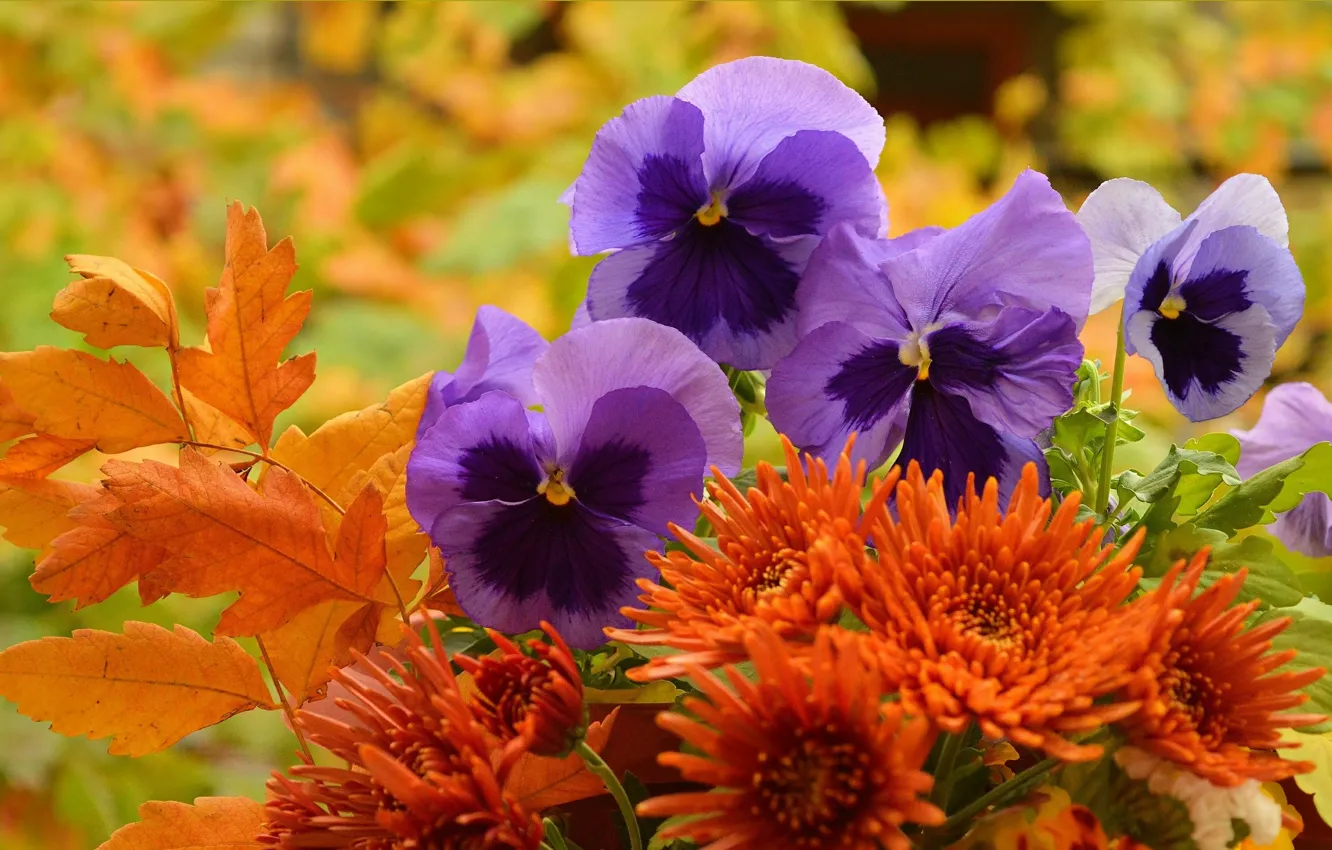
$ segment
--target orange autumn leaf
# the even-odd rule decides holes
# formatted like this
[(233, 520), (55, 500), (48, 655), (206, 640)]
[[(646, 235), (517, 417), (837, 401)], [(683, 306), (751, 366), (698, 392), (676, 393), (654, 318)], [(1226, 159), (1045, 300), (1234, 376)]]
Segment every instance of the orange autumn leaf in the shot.
[(262, 848), (256, 839), (265, 822), (264, 805), (245, 797), (202, 797), (196, 799), (193, 806), (181, 802), (157, 801), (144, 803), (139, 809), (140, 821), (118, 829), (98, 850), (249, 850)]
[[(564, 758), (551, 758), (525, 753), (514, 766), (506, 789), (529, 811), (538, 811), (601, 794), (606, 792), (603, 782), (588, 770), (583, 760), (576, 752)], [(604, 719), (589, 725), (586, 735), (587, 744), (599, 755), (606, 745), (619, 711), (618, 707)]]
[(105, 349), (120, 345), (130, 345), (154, 347), (172, 345), (177, 337), (174, 328), (174, 309), (169, 289), (157, 278), (134, 269), (119, 259), (86, 255), (67, 255), (66, 260), (73, 272), (82, 275), (82, 279), (72, 282), (57, 295), (51, 317), (62, 326), (84, 334), (88, 344)]
[(172, 632), (153, 624), (126, 621), (124, 635), (80, 628), (70, 638), (52, 637), (21, 643), (0, 652), (0, 695), (15, 703), (21, 713), (37, 721), (51, 721), (52, 730), (70, 737), (83, 735), (95, 739), (111, 736), (110, 754), (137, 756), (165, 749), (185, 736), (237, 713), (257, 707), (272, 708), (269, 694), (256, 662), (234, 641), (221, 636), (214, 644), (179, 624)]
[[(52, 603), (74, 599), (76, 609), (103, 601), (122, 587), (153, 570), (170, 556), (168, 551), (152, 543), (137, 539), (107, 521), (105, 515), (119, 506), (119, 501), (105, 492), (71, 510), (70, 519), (79, 524), (51, 541), (49, 552), (38, 564), (29, 581), (35, 591), (47, 595)], [(144, 605), (155, 600), (145, 582), (141, 587)]]
[(75, 459), (92, 450), (93, 442), (81, 440), (72, 440), (47, 434), (36, 434), (13, 444), (0, 459), (0, 478), (43, 479)]
[(182, 418), (168, 397), (133, 365), (112, 359), (105, 361), (85, 352), (39, 346), (33, 351), (0, 353), (0, 374), (21, 409), (35, 416), (34, 430), (65, 439), (91, 441), (101, 451), (111, 454), (153, 444), (176, 442), (190, 438)]
[(112, 459), (103, 469), (108, 476), (103, 485), (122, 505), (107, 514), (108, 521), (137, 538), (169, 549), (172, 557), (154, 571), (158, 587), (192, 596), (207, 596), (233, 590), (241, 591), (241, 598), (223, 613), (216, 630), (218, 634), (251, 635), (274, 630), (306, 608), (334, 598), (376, 602), (373, 592), (382, 574), (356, 561), (335, 560), (328, 548), (324, 528), (311, 493), (292, 472), (275, 467), (268, 470), (257, 493), (225, 465), (210, 460), (191, 447), (181, 451), (179, 469), (152, 460), (136, 464)]
[(32, 433), (35, 417), (19, 408), (11, 392), (4, 384), (0, 382), (0, 442), (5, 442)]
[[(245, 449), (254, 442), (244, 426), (240, 425), (213, 406), (204, 402), (188, 390), (183, 390), (184, 403), (189, 422), (194, 432), (194, 439), (199, 442), (234, 449)], [(216, 453), (217, 449), (200, 449), (206, 454)]]
[[(420, 592), (421, 583), (411, 578), (425, 557), (429, 542), (406, 507), (406, 465), (413, 446), (408, 444), (392, 454), (383, 456), (369, 469), (354, 476), (345, 488), (349, 492), (358, 492), (370, 483), (385, 494), (383, 508), (386, 519), (386, 548), (387, 564), (384, 591), (402, 598), (405, 605), (410, 604)], [(396, 620), (397, 610), (384, 610), (376, 641), (396, 646), (402, 638)]]
[(17, 546), (32, 549), (44, 549), (58, 536), (77, 527), (79, 523), (67, 515), (75, 506), (94, 499), (100, 491), (94, 485), (65, 481), (16, 479), (0, 482), (0, 526), (5, 528), (4, 539)]
[(181, 384), (199, 398), (242, 426), (263, 446), (269, 445), (274, 418), (293, 404), (314, 380), (315, 355), (309, 353), (281, 363), (282, 352), (300, 329), (312, 303), (309, 290), (285, 295), (296, 266), (291, 238), (283, 239), (269, 251), (265, 231), (258, 212), (236, 202), (227, 208), (226, 264), (218, 287), (206, 291), (208, 349), (197, 347), (181, 350), (178, 361)]

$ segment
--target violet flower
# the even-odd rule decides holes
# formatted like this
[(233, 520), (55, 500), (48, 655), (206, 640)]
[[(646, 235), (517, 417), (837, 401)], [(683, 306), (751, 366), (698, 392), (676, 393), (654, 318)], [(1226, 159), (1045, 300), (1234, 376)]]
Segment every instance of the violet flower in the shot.
[(892, 240), (868, 240), (846, 227), (836, 228), (814, 254), (800, 289), (800, 328), (805, 334), (794, 352), (775, 366), (767, 385), (767, 404), (772, 424), (799, 444), (827, 458), (835, 455), (851, 432), (859, 432), (853, 454), (877, 467), (901, 444), (898, 464), (918, 461), (927, 475), (941, 469), (950, 503), (964, 493), (968, 473), (975, 473), (978, 487), (994, 476), (1007, 494), (1027, 461), (1045, 464), (1033, 438), (1071, 405), (1073, 380), (1083, 352), (1076, 333), (1086, 317), (1092, 278), (1091, 252), (1085, 235), (1043, 175), (1027, 170), (1001, 200), (953, 230), (926, 229)]
[(886, 233), (887, 205), (873, 171), (886, 136), (882, 119), (866, 101), (822, 69), (800, 62), (753, 56), (707, 70), (673, 96), (656, 96), (634, 102), (599, 130), (582, 173), (562, 199), (571, 205), (571, 247), (580, 256), (612, 251), (591, 273), (587, 303), (593, 321), (637, 315), (679, 329), (715, 360), (742, 369), (767, 369), (795, 345), (796, 286), (811, 251), (834, 224), (845, 221), (866, 237)]
[(484, 393), (497, 390), (509, 393), (526, 406), (536, 404), (536, 398), (531, 379), (533, 363), (550, 346), (541, 335), (521, 320), (497, 307), (486, 305), (478, 309), (462, 361), (455, 372), (436, 371), (427, 392), (426, 403), (417, 431), (418, 441), (439, 418), (446, 407), (480, 398)]
[(1289, 251), (1286, 213), (1268, 180), (1258, 175), (1240, 174), (1224, 182), (1185, 220), (1148, 184), (1124, 178), (1107, 181), (1089, 196), (1077, 216), (1092, 241), (1096, 267), (1092, 311), (1099, 311), (1124, 298), (1125, 348), (1150, 360), (1173, 405), (1193, 422), (1229, 414), (1249, 399), (1269, 376), (1276, 352), (1302, 315), (1306, 287)]
[(574, 647), (592, 648), (605, 642), (603, 627), (630, 625), (618, 611), (637, 600), (636, 579), (656, 576), (643, 554), (661, 547), (670, 522), (690, 523), (709, 463), (732, 475), (739, 470), (743, 448), (738, 405), (721, 370), (680, 332), (641, 318), (597, 322), (558, 338), (536, 361), (531, 379), (542, 414), (526, 410), (522, 401), (507, 392), (491, 391), (474, 401), (449, 406), (419, 441), (408, 462), (407, 501), (411, 514), (441, 550), (459, 605), (477, 623), (514, 635), (550, 621)]
[[(1267, 395), (1258, 421), (1252, 429), (1231, 431), (1241, 442), (1241, 453), (1237, 466), (1238, 473), (1247, 478), (1269, 467), (1302, 453), (1318, 442), (1332, 441), (1332, 403), (1309, 383), (1288, 383), (1276, 387)], [(1278, 516), (1270, 531), (1290, 549), (1312, 557), (1332, 556), (1332, 502), (1325, 493), (1312, 492), (1305, 495), (1296, 507)]]

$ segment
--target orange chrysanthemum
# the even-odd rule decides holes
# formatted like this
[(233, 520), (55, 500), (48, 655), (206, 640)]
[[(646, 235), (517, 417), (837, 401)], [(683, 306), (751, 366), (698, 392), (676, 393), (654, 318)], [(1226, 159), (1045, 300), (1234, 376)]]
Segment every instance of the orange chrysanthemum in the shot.
[(702, 503), (701, 511), (717, 532), (716, 548), (674, 525), (672, 531), (690, 551), (648, 555), (669, 587), (641, 579), (642, 599), (652, 610), (622, 609), (622, 613), (651, 628), (643, 630), (607, 630), (611, 638), (638, 645), (666, 645), (682, 650), (682, 654), (657, 658), (629, 674), (641, 680), (680, 676), (689, 664), (708, 668), (746, 658), (743, 640), (751, 622), (771, 624), (784, 638), (809, 640), (818, 626), (836, 618), (843, 607), (835, 576), (838, 565), (863, 561), (865, 541), (860, 500), (865, 480), (864, 462), (851, 466), (849, 440), (830, 478), (824, 462), (806, 455), (807, 470), (789, 440), (782, 437), (789, 482), (767, 463), (757, 465), (757, 485), (744, 494), (714, 469), (715, 482), (708, 489), (715, 503)]
[(319, 767), (308, 762), (291, 768), (289, 778), (276, 773), (268, 783), (267, 826), (258, 843), (283, 848), (348, 848), (352, 850), (405, 850), (409, 848), (452, 850), (538, 850), (544, 837), (541, 822), (504, 793), (503, 784), (522, 747), (517, 741), (501, 750), (468, 708), (436, 636), (430, 650), (413, 633), (406, 654), (412, 668), (394, 661), (392, 665), (401, 682), (381, 668), (369, 665), (365, 675), (338, 670), (334, 678), (352, 697), (337, 700), (335, 711), (298, 710), (294, 719), (310, 740), (348, 763), (346, 767)]
[(1312, 763), (1287, 761), (1265, 751), (1283, 746), (1278, 729), (1314, 724), (1326, 719), (1320, 715), (1276, 713), (1301, 705), (1309, 697), (1298, 691), (1323, 675), (1322, 668), (1293, 672), (1273, 673), (1295, 655), (1294, 651), (1270, 653), (1272, 639), (1289, 625), (1289, 618), (1276, 619), (1246, 631), (1244, 621), (1259, 603), (1255, 600), (1230, 608), (1244, 582), (1245, 570), (1224, 576), (1193, 598), (1208, 558), (1206, 549), (1194, 557), (1179, 583), (1174, 582), (1183, 565), (1177, 566), (1152, 596), (1161, 611), (1151, 630), (1149, 649), (1141, 671), (1125, 689), (1127, 698), (1142, 705), (1140, 710), (1121, 724), (1134, 745), (1177, 763), (1220, 787), (1236, 786), (1248, 779), (1276, 781), (1314, 769)]
[(899, 687), (905, 709), (957, 734), (975, 719), (986, 736), (1042, 749), (1065, 761), (1098, 758), (1101, 747), (1074, 745), (1063, 736), (1096, 728), (1134, 712), (1136, 704), (1097, 704), (1094, 700), (1122, 688), (1145, 649), (1145, 638), (1133, 628), (1137, 609), (1121, 605), (1136, 584), (1139, 572), (1129, 568), (1139, 544), (1134, 540), (1115, 555), (1099, 545), (1100, 533), (1091, 520), (1076, 522), (1077, 494), (1065, 500), (1051, 519), (1051, 502), (1041, 498), (1035, 465), (1027, 466), (1004, 515), (999, 509), (997, 482), (990, 479), (980, 497), (969, 484), (953, 521), (938, 471), (926, 482), (915, 463), (896, 490), (896, 521), (885, 506), (878, 509), (873, 531), (879, 559), (840, 574), (847, 603), (879, 638), (877, 652), (887, 677)]
[(521, 737), (530, 752), (544, 756), (561, 756), (568, 753), (585, 731), (586, 723), (581, 675), (567, 644), (550, 623), (542, 622), (541, 627), (553, 641), (554, 646), (533, 638), (527, 642), (536, 657), (526, 655), (508, 638), (492, 630), (488, 632), (502, 654), (475, 659), (461, 654), (453, 658), (459, 667), (473, 676), (476, 692), (471, 702), (472, 712), (491, 733), (505, 741)]
[(707, 700), (687, 698), (683, 705), (700, 720), (673, 713), (659, 714), (657, 723), (705, 754), (668, 753), (658, 756), (661, 763), (675, 766), (686, 779), (710, 786), (715, 790), (657, 797), (640, 804), (639, 812), (646, 816), (700, 815), (663, 831), (662, 838), (688, 837), (711, 849), (760, 847), (772, 850), (836, 847), (851, 850), (903, 849), (911, 845), (900, 828), (905, 822), (938, 826), (945, 814), (919, 796), (932, 788), (932, 777), (921, 769), (936, 736), (925, 719), (905, 720), (901, 705), (881, 702), (880, 678), (853, 645), (856, 637), (829, 626), (818, 631), (807, 664), (797, 663), (789, 647), (772, 628), (760, 623), (744, 642), (759, 675), (755, 684), (729, 669), (730, 686), (698, 667), (690, 668)]

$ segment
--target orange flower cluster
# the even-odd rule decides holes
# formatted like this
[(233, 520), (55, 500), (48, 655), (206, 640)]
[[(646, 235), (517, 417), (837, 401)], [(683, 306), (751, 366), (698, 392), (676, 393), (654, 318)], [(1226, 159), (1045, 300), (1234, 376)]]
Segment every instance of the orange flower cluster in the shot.
[(714, 468), (715, 482), (708, 486), (713, 501), (700, 504), (700, 511), (717, 532), (716, 547), (676, 526), (672, 530), (689, 552), (649, 553), (649, 560), (662, 571), (663, 584), (640, 580), (648, 610), (625, 608), (622, 612), (650, 629), (608, 629), (610, 638), (637, 645), (667, 645), (683, 653), (656, 658), (630, 674), (642, 680), (682, 676), (689, 665), (707, 668), (746, 659), (745, 636), (756, 623), (768, 624), (787, 640), (809, 642), (819, 625), (836, 619), (843, 607), (836, 576), (839, 570), (852, 569), (865, 558), (865, 531), (860, 500), (865, 484), (865, 463), (851, 465), (849, 440), (830, 477), (823, 461), (806, 455), (805, 466), (790, 441), (782, 437), (788, 481), (768, 463), (758, 464), (756, 486), (744, 494)]
[[(334, 700), (336, 711), (300, 710), (294, 718), (307, 739), (348, 763), (346, 767), (321, 767), (307, 761), (290, 769), (290, 777), (275, 774), (268, 784), (267, 823), (259, 844), (283, 848), (353, 848), (357, 850), (400, 850), (407, 848), (465, 848), (472, 850), (538, 850), (545, 834), (538, 814), (527, 812), (504, 788), (516, 762), (526, 751), (540, 752), (558, 741), (562, 747), (584, 726), (581, 683), (567, 647), (547, 624), (542, 625), (557, 643), (530, 659), (508, 641), (501, 642), (502, 656), (481, 662), (456, 655), (453, 660), (477, 672), (478, 694), (470, 701), (463, 694), (436, 632), (429, 647), (410, 633), (405, 664), (393, 659), (390, 671), (368, 664), (368, 674), (339, 669), (333, 678), (351, 697)], [(569, 678), (580, 684), (576, 690), (568, 686)]]

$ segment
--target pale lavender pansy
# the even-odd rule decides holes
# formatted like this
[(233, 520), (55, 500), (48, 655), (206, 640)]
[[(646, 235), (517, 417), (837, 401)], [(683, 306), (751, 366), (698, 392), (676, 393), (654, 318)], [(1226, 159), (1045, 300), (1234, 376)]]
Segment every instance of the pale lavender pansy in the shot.
[(800, 344), (774, 367), (767, 385), (767, 405), (773, 425), (800, 445), (825, 457), (835, 456), (851, 432), (860, 432), (853, 454), (877, 467), (901, 444), (898, 463), (919, 462), (926, 474), (942, 469), (950, 502), (964, 493), (968, 473), (975, 473), (978, 485), (995, 476), (1007, 493), (1026, 462), (1044, 463), (1034, 438), (1071, 404), (1074, 375), (1084, 353), (1076, 335), (1087, 315), (1092, 275), (1091, 253), (1086, 236), (1044, 176), (1027, 170), (999, 202), (954, 229), (918, 231), (893, 240), (868, 239), (845, 226), (836, 228), (815, 253), (799, 290)]
[(1150, 360), (1173, 405), (1193, 422), (1229, 414), (1250, 398), (1269, 375), (1276, 352), (1302, 315), (1305, 293), (1303, 279), (1289, 251), (1287, 216), (1273, 187), (1260, 175), (1241, 174), (1227, 180), (1184, 220), (1150, 185), (1126, 178), (1107, 181), (1089, 196), (1077, 216), (1092, 242), (1096, 268), (1092, 312), (1104, 309), (1124, 298), (1125, 350)]
[(636, 101), (599, 130), (581, 175), (562, 199), (571, 205), (571, 246), (581, 256), (611, 251), (592, 271), (586, 307), (592, 320), (632, 316), (647, 318), (682, 331), (716, 361), (742, 369), (766, 369), (795, 346), (796, 287), (812, 249), (833, 226), (844, 221), (866, 237), (887, 233), (887, 205), (873, 171), (886, 136), (882, 119), (864, 99), (822, 69), (800, 62), (753, 56), (707, 70), (672, 97), (658, 96)]
[[(1318, 442), (1332, 441), (1332, 402), (1309, 383), (1289, 383), (1275, 387), (1266, 397), (1259, 419), (1252, 429), (1232, 431), (1242, 445), (1237, 470), (1245, 478), (1302, 453)], [(1292, 550), (1313, 557), (1332, 556), (1332, 502), (1326, 494), (1314, 492), (1306, 494), (1297, 507), (1278, 516), (1271, 528), (1272, 533)]]
[(542, 413), (527, 410), (522, 400), (504, 391), (485, 392), (479, 399), (449, 406), (419, 440), (408, 463), (407, 502), (413, 517), (441, 551), (460, 606), (478, 624), (517, 634), (549, 620), (574, 647), (591, 648), (605, 642), (603, 627), (629, 625), (619, 610), (637, 599), (636, 579), (656, 576), (643, 552), (660, 548), (670, 522), (691, 523), (709, 464), (731, 475), (739, 470), (743, 448), (738, 405), (721, 370), (680, 332), (641, 318), (596, 322), (556, 339), (531, 368), (531, 386)]

